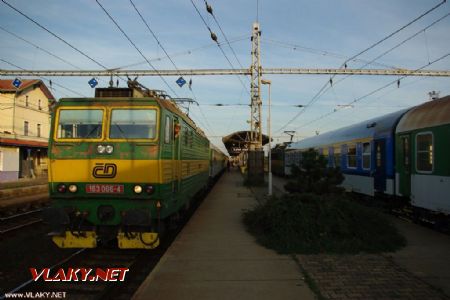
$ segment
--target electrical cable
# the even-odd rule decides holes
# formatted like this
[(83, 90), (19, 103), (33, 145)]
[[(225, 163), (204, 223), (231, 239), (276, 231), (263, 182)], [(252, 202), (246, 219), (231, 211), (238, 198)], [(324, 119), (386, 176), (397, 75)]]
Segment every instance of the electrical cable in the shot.
[[(408, 75), (404, 75), (398, 79), (396, 79), (370, 92), (362, 96), (357, 98), (350, 102), (342, 106), (342, 107), (346, 107), (351, 106), (356, 103), (361, 101), (370, 96), (394, 84), (398, 83), (398, 81), (407, 77), (408, 77)], [(327, 117), (332, 114), (342, 110), (342, 108), (337, 108), (332, 111), (321, 116), (307, 123), (295, 128), (295, 130), (305, 127), (309, 125)], [(414, 71), (418, 71), (423, 69), (429, 66), (450, 56), (450, 52), (446, 54), (414, 70)]]
[(53, 57), (79, 70), (82, 70), (79, 67), (62, 58), (55, 54), (33, 43), (4, 28), (5, 27), (0, 26), (0, 30), (2, 30), (7, 33), (25, 42)]
[[(160, 48), (161, 48), (176, 70), (179, 72), (179, 70), (175, 63), (161, 43), (158, 38), (154, 32), (150, 27), (148, 23), (144, 18), (143, 16), (137, 8), (132, 0), (129, 0), (131, 4), (135, 10), (138, 14), (150, 33), (151, 33), (153, 37), (157, 42)], [(211, 125), (210, 125), (208, 120), (204, 114), (200, 107), (199, 108), (201, 113), (204, 118), (209, 130), (213, 132)], [(191, 92), (195, 101), (198, 103), (198, 102), (194, 93), (191, 86), (190, 85), (189, 89)], [(181, 77), (182, 77), (180, 73), (179, 75)]]
[[(217, 45), (226, 59), (230, 66), (231, 66), (232, 70), (236, 70), (235, 68), (226, 54), (222, 48), (219, 42), (218, 42), (216, 34), (213, 32), (209, 26), (193, 1), (194, 0), (190, 0), (191, 3), (194, 7), (196, 11), (199, 16), (210, 33), (211, 37), (212, 40), (215, 41)], [(250, 93), (247, 87), (239, 75), (236, 75), (239, 80), (244, 88), (250, 96)]]
[[(354, 55), (342, 63), (341, 68), (347, 66), (347, 63), (375, 47), (388, 39), (404, 29), (417, 21), (430, 13), (442, 5), (447, 1), (444, 0), (439, 3), (430, 9), (420, 15), (414, 19), (393, 32), (380, 40)], [(297, 119), (301, 114), (305, 112), (307, 108), (311, 107), (313, 103), (317, 101), (323, 93), (322, 93), (328, 85), (333, 80), (336, 75), (333, 75), (321, 88), (311, 99), (307, 104), (305, 108), (298, 113), (292, 118), (284, 125), (282, 127), (275, 131), (275, 133), (279, 132), (284, 129)]]
[(9, 3), (4, 0), (1, 0), (2, 2), (21, 15), (26, 18), (30, 21), (59, 40), (88, 59), (104, 69), (108, 70), (109, 69), (102, 64), (74, 46), (61, 37), (51, 31), (30, 17)]
[[(78, 92), (66, 87), (51, 80), (45, 77), (40, 76), (36, 76), (39, 78), (48, 82), (54, 90), (53, 84), (54, 85), (59, 86), (59, 87), (71, 92), (82, 97), (88, 97)], [(1, 58), (0, 57), (0, 61), (4, 61), (3, 62), (8, 64), (21, 70), (25, 70), (25, 69), (19, 66), (12, 63)], [(64, 94), (68, 97), (71, 97), (66, 94)], [(51, 81), (51, 85), (50, 83)]]
[(168, 83), (164, 78), (164, 77), (159, 74), (158, 71), (142, 52), (120, 26), (115, 20), (101, 4), (98, 0), (96, 0), (96, 2), (101, 8), (109, 18), (116, 26), (120, 31), (132, 45), (138, 52), (146, 61), (151, 68), (156, 72), (157, 72), (162, 81), (163, 81), (176, 97), (178, 97), (177, 93), (175, 91)]

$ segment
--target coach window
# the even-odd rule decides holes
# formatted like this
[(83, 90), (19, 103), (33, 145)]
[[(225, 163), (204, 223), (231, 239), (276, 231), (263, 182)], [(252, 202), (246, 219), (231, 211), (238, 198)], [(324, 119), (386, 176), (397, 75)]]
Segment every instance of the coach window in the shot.
[(363, 143), (363, 150), (362, 155), (363, 165), (363, 169), (370, 169), (371, 154), (370, 143)]
[(416, 167), (418, 172), (433, 172), (433, 137), (432, 133), (428, 132), (426, 133), (421, 133), (417, 134), (416, 139)]
[(356, 155), (356, 145), (350, 145), (352, 146), (348, 146), (347, 155), (347, 167), (350, 168), (356, 168), (357, 164)]
[(409, 142), (409, 138), (408, 136), (404, 136), (403, 138), (402, 136), (402, 142), (403, 142), (402, 146), (403, 150), (403, 163), (405, 167), (408, 167), (410, 163), (410, 157)]
[(165, 129), (165, 142), (166, 144), (170, 143), (171, 137), (172, 136), (171, 131), (172, 125), (171, 118), (168, 116), (166, 116)]
[(339, 147), (334, 149), (334, 163), (335, 167), (340, 167), (341, 165), (341, 157), (340, 152), (341, 152)]

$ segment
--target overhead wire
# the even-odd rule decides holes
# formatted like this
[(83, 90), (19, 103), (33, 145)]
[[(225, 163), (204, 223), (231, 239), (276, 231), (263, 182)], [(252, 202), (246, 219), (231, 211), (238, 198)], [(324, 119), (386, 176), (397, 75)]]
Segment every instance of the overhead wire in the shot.
[[(407, 77), (409, 77), (408, 75), (404, 75), (398, 79), (396, 79), (362, 96), (361, 96), (346, 104), (342, 107), (347, 107), (352, 105), (363, 100), (368, 97), (390, 86), (397, 83), (398, 81)], [(297, 130), (301, 128), (303, 128), (309, 125), (325, 118), (343, 109), (336, 108), (336, 109), (325, 114), (307, 123), (295, 128), (295, 130)], [(450, 56), (450, 52), (446, 54), (414, 70), (414, 71), (418, 71), (423, 69), (429, 66)]]
[[(158, 44), (158, 46), (162, 49), (166, 56), (168, 58), (175, 69), (175, 70), (179, 72), (179, 70), (174, 61), (170, 56), (154, 32), (150, 27), (148, 23), (145, 19), (132, 0), (129, 0), (134, 9), (137, 13), (145, 25), (146, 27)], [(201, 114), (205, 120), (207, 126), (211, 133), (213, 133), (213, 130), (210, 124), (203, 111), (199, 108)], [(193, 96), (194, 100), (198, 103), (197, 99), (194, 92), (193, 91), (191, 86), (189, 86), (189, 89)], [(181, 74), (179, 74), (180, 76), (181, 78)]]
[[(212, 40), (215, 41), (218, 47), (225, 58), (232, 69), (232, 70), (236, 70), (236, 69), (228, 57), (218, 41), (216, 34), (213, 32), (208, 24), (193, 1), (194, 0), (190, 0), (191, 3), (194, 7), (196, 11), (199, 16), (210, 33), (211, 37)], [(236, 75), (242, 85), (248, 94), (250, 95), (250, 92), (245, 84), (239, 75)]]
[[(373, 63), (377, 60), (391, 52), (419, 35), (449, 16), (450, 16), (450, 13), (447, 13), (427, 26), (416, 32), (389, 49), (385, 51), (369, 61), (366, 61), (365, 64), (358, 68), (358, 69), (362, 69), (369, 65)], [(335, 86), (353, 75), (348, 75), (342, 78), (341, 78), (333, 83), (333, 85), (329, 85), (325, 91), (322, 93), (324, 94), (334, 86)], [(430, 59), (428, 50), (428, 46), (427, 49), (427, 55), (428, 61), (430, 64)]]
[(59, 40), (68, 46), (88, 59), (104, 69), (108, 70), (108, 68), (79, 49), (58, 35), (51, 31), (47, 28), (18, 9), (6, 1), (5, 0), (1, 0), (4, 4), (8, 6), (15, 11), (30, 21)]
[(177, 93), (175, 91), (158, 71), (148, 59), (137, 46), (126, 33), (122, 28), (116, 21), (108, 12), (104, 7), (99, 1), (100, 0), (96, 0), (96, 2), (104, 12), (126, 38), (138, 52), (146, 61), (151, 68), (156, 72), (161, 79), (172, 92), (174, 95), (178, 97)]
[(36, 48), (53, 57), (68, 65), (69, 65), (79, 70), (81, 70), (81, 68), (77, 66), (55, 54), (45, 49), (26, 39), (6, 29), (0, 25), (0, 29), (9, 34)]
[[(327, 56), (340, 59), (344, 59), (346, 60), (350, 58), (345, 55), (325, 50), (317, 49), (296, 44), (265, 38), (261, 42), (265, 44), (270, 44), (285, 48), (291, 49), (295, 51), (302, 51), (322, 56)], [(390, 65), (374, 62), (373, 61), (372, 65), (376, 65), (381, 67), (395, 69), (398, 67)], [(350, 61), (366, 63), (367, 60), (355, 58)]]
[[(433, 11), (438, 8), (446, 2), (446, 0), (442, 0), (442, 1), (428, 10), (401, 27), (373, 44), (344, 61), (339, 68), (346, 67), (348, 62), (352, 61), (352, 60), (361, 55), (372, 49), (393, 36), (406, 28)], [(324, 93), (322, 93), (325, 89), (332, 81), (336, 75), (333, 75), (321, 88), (311, 99), (307, 104), (305, 108), (298, 113), (292, 118), (284, 125), (282, 127), (275, 131), (277, 133), (284, 129), (297, 119), (301, 115), (305, 112), (307, 108), (311, 107), (320, 97)]]
[[(48, 82), (50, 86), (50, 87), (54, 89), (53, 85), (55, 85), (79, 96), (84, 97), (88, 97), (80, 93), (55, 82), (45, 77), (40, 76), (36, 76), (39, 78)], [(0, 62), (1, 61), (5, 63), (17, 68), (21, 70), (27, 70), (19, 66), (4, 59), (0, 58)], [(65, 94), (68, 98), (69, 96), (70, 95)], [(32, 74), (32, 71), (31, 72)]]
[[(244, 68), (236, 54), (227, 37), (221, 26), (211, 8), (210, 14), (211, 14), (216, 24), (219, 28), (221, 32), (225, 39), (227, 45), (228, 45), (234, 56), (241, 69), (245, 69)], [(208, 7), (209, 5), (207, 1), (205, 0), (204, 1), (205, 5)]]
[[(187, 50), (175, 53), (170, 54), (171, 58), (176, 57), (184, 55), (189, 55), (196, 51), (197, 51), (216, 46), (216, 43), (210, 43), (210, 44)], [(121, 66), (113, 68), (114, 70), (119, 69), (126, 69), (126, 68), (138, 66), (143, 64), (147, 64), (146, 60), (139, 62), (127, 65)], [(248, 37), (249, 36), (245, 35), (243, 36), (237, 37), (231, 40), (230, 43), (233, 43), (237, 42), (242, 41), (248, 38)], [(160, 61), (166, 57), (167, 56), (163, 56), (155, 58), (149, 60), (151, 61)], [(222, 44), (224, 43), (219, 43)]]

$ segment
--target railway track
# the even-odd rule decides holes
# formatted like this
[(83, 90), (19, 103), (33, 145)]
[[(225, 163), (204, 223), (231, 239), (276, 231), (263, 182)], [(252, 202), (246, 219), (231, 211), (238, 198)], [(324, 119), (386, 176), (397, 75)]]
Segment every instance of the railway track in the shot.
[(70, 268), (86, 268), (95, 270), (98, 268), (102, 269), (111, 268), (125, 268), (129, 269), (123, 282), (107, 282), (102, 280), (90, 282), (77, 281), (55, 282), (49, 282), (45, 281), (41, 278), (36, 281), (31, 279), (19, 285), (8, 293), (44, 292), (45, 291), (57, 292), (58, 291), (66, 293), (68, 299), (130, 299), (141, 284), (156, 265), (167, 249), (190, 218), (206, 196), (208, 192), (200, 194), (183, 216), (178, 218), (178, 226), (166, 226), (169, 228), (162, 239), (159, 247), (152, 250), (122, 250), (117, 248), (117, 245), (110, 245), (92, 249), (81, 249), (68, 256), (64, 259), (50, 267), (50, 274), (54, 275), (57, 270), (62, 269), (67, 271)]
[(20, 229), (39, 223), (43, 221), (41, 217), (42, 211), (41, 207), (38, 209), (32, 210), (20, 213), (15, 214), (10, 216), (0, 217), (0, 235), (2, 235)]

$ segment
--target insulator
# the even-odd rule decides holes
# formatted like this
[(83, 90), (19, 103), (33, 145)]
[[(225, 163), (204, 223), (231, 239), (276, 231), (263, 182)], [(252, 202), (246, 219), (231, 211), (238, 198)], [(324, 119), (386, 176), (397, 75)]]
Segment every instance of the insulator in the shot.
[(213, 32), (211, 30), (211, 39), (217, 43), (218, 42), (217, 35)]
[(212, 5), (209, 5), (206, 1), (206, 8), (207, 12), (211, 14), (212, 16), (213, 14), (213, 10), (211, 6)]
[(333, 81), (331, 77), (329, 81), (331, 86), (333, 85)]
[(400, 85), (400, 80), (397, 80), (397, 86), (399, 89)]

